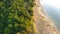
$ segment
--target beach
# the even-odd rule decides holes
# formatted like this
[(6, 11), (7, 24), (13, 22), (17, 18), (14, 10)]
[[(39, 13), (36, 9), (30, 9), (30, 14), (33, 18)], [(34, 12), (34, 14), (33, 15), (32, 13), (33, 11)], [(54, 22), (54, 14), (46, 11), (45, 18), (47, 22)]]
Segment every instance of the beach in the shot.
[(59, 34), (59, 33), (53, 22), (45, 13), (42, 6), (39, 1), (41, 0), (35, 0), (34, 4), (35, 2), (35, 4), (33, 8), (34, 14), (34, 21), (36, 29), (36, 34)]

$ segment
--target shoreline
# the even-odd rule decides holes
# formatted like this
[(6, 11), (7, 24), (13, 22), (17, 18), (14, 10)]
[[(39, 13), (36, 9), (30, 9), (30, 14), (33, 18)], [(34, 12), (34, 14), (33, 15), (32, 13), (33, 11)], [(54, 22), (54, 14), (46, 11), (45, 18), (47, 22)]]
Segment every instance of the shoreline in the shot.
[[(40, 32), (44, 34), (49, 34), (47, 33), (52, 34), (59, 34), (57, 29), (54, 24), (51, 20), (52, 19), (47, 18), (49, 17), (44, 13), (45, 12), (41, 10), (43, 10), (41, 6), (40, 8), (40, 4), (39, 1), (41, 0), (36, 0), (35, 2), (36, 4), (33, 9), (34, 11), (34, 16), (36, 27), (37, 31), (38, 29), (38, 34), (40, 34)], [(36, 13), (36, 11), (37, 11), (37, 12)]]
[[(54, 19), (51, 19), (53, 18), (49, 16), (45, 9), (43, 5), (41, 4), (43, 8), (45, 16), (46, 15), (49, 19), (50, 17), (51, 22), (52, 21), (55, 28), (59, 33), (58, 27), (57, 29), (56, 23)], [(55, 23), (55, 24), (54, 25), (54, 23)]]

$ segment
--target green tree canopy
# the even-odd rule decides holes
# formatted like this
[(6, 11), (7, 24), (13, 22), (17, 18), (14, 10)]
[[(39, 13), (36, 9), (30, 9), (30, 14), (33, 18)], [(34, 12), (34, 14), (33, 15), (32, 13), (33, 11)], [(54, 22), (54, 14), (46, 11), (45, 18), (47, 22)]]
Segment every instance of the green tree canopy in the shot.
[(31, 21), (33, 14), (33, 10), (32, 9), (34, 5), (34, 0), (0, 0), (0, 34), (19, 34), (17, 33), (24, 34), (33, 34), (33, 30), (32, 25), (33, 27), (33, 22)]

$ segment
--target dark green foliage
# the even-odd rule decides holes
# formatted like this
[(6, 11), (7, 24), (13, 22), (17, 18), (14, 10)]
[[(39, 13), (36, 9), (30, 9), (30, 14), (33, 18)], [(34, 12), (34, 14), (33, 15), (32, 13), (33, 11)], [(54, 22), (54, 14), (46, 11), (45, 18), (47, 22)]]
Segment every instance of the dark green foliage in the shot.
[(2, 1), (4, 0), (0, 0), (0, 2)]
[(34, 0), (0, 0), (0, 34), (18, 34), (16, 33), (25, 34), (30, 34), (28, 33), (32, 34), (33, 33), (33, 29), (32, 31), (33, 28), (30, 28), (34, 25), (32, 25), (33, 23), (31, 21), (32, 15), (33, 17), (33, 12), (32, 8), (34, 5)]
[(24, 0), (25, 2), (29, 2), (29, 0)]

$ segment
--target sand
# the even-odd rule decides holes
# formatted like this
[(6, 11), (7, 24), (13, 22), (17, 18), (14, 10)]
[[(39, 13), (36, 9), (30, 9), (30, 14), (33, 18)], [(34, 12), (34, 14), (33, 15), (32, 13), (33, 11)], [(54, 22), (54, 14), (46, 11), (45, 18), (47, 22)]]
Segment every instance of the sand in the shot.
[(59, 33), (52, 20), (48, 18), (48, 17), (44, 12), (43, 8), (39, 1), (41, 0), (35, 0), (34, 4), (35, 2), (35, 4), (33, 8), (34, 14), (33, 18), (34, 18), (35, 27), (36, 31), (36, 34), (59, 34)]

